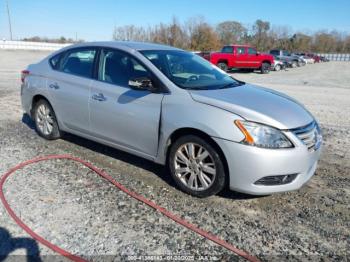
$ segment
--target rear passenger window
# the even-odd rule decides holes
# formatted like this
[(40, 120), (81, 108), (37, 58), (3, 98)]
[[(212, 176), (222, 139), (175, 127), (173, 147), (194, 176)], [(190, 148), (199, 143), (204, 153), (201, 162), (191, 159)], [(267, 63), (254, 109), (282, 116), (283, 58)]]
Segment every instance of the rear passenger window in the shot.
[(57, 70), (59, 65), (59, 62), (62, 56), (62, 53), (56, 55), (50, 59), (50, 65), (51, 65), (53, 69)]
[(84, 77), (92, 77), (93, 66), (96, 53), (96, 49), (77, 49), (79, 50), (68, 51), (64, 57), (62, 63), (61, 61), (59, 70), (63, 72), (67, 73)]
[(244, 54), (245, 52), (245, 47), (237, 47), (237, 54), (239, 55), (240, 54)]

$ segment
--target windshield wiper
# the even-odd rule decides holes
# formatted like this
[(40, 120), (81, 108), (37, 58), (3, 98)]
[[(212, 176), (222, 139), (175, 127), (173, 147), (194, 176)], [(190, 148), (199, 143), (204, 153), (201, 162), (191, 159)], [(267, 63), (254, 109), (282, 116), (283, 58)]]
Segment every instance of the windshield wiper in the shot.
[(240, 81), (236, 83), (231, 83), (223, 86), (217, 89), (226, 89), (227, 88), (240, 86), (245, 84), (246, 83)]
[(209, 90), (209, 88), (203, 87), (188, 87), (184, 89), (188, 90)]

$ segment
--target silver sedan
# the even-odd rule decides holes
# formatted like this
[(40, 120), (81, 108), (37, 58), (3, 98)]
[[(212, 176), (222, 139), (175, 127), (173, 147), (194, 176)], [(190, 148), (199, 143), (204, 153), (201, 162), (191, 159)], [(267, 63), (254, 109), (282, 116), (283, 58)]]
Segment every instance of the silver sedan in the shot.
[(21, 97), (24, 111), (32, 117), (35, 122), (38, 134), (47, 139), (57, 139), (65, 132), (72, 133), (168, 166), (170, 174), (180, 189), (196, 197), (205, 197), (218, 193), (226, 186), (232, 190), (257, 195), (294, 190), (304, 185), (314, 173), (320, 155), (322, 139), (320, 129), (315, 119), (300, 103), (285, 95), (269, 89), (250, 85), (235, 79), (200, 57), (194, 54), (168, 46), (134, 42), (97, 42), (79, 44), (67, 47), (50, 55), (39, 63), (30, 65), (22, 73)]

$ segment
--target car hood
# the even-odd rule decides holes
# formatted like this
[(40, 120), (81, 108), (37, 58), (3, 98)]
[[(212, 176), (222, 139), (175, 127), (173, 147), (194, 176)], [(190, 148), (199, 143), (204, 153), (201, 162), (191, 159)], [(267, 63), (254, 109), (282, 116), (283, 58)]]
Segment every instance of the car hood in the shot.
[(217, 107), (229, 111), (242, 117), (247, 120), (266, 124), (281, 129), (291, 129), (304, 126), (313, 121), (313, 117), (305, 108), (305, 107), (291, 97), (270, 89), (247, 84), (236, 87), (224, 89), (212, 90), (188, 90), (195, 101)]

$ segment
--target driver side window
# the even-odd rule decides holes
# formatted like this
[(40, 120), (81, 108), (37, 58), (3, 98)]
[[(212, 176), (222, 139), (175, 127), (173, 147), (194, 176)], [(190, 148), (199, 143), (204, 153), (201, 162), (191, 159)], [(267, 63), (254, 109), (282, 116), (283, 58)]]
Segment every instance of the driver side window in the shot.
[(257, 53), (256, 49), (254, 48), (248, 48), (248, 54), (252, 55), (256, 55)]
[(100, 57), (98, 80), (119, 86), (124, 87), (129, 87), (129, 80), (132, 79), (145, 77), (150, 78), (150, 74), (146, 68), (130, 55), (126, 53), (116, 50), (102, 50)]

